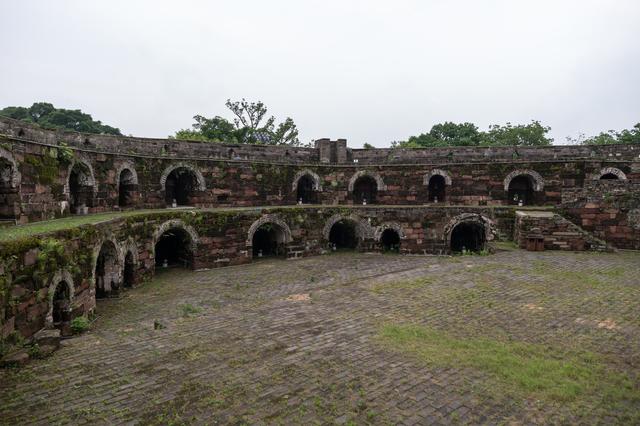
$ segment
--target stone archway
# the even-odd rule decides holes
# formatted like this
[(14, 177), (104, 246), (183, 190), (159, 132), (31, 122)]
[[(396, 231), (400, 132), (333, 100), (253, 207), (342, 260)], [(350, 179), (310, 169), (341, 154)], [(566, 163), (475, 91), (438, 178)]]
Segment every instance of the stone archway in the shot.
[(450, 175), (445, 170), (439, 169), (433, 169), (423, 177), (423, 185), (427, 186), (427, 200), (430, 202), (445, 202), (447, 195), (447, 186), (451, 186), (452, 182)]
[(355, 226), (355, 236), (361, 241), (368, 239), (373, 238), (374, 231), (370, 224), (365, 220), (354, 214), (349, 215), (335, 214), (326, 221), (322, 231), (323, 239), (328, 242), (330, 239), (331, 228), (337, 223), (341, 221), (346, 222), (352, 222)]
[(109, 297), (117, 295), (121, 288), (122, 280), (121, 249), (115, 238), (105, 238), (94, 248), (93, 265), (93, 280), (96, 299)]
[(130, 206), (135, 203), (135, 199), (139, 184), (137, 173), (132, 162), (126, 162), (121, 164), (116, 170), (116, 174), (115, 176), (118, 193), (118, 206), (123, 207)]
[(0, 147), (0, 218), (15, 219), (20, 213), (20, 188), (21, 176), (14, 158), (10, 152)]
[(508, 174), (503, 183), (506, 194), (507, 202), (514, 205), (530, 205), (541, 204), (544, 195), (543, 191), (544, 185), (544, 180), (540, 174), (532, 170), (515, 170)]
[(120, 263), (122, 266), (122, 284), (124, 288), (132, 287), (138, 282), (137, 271), (139, 264), (138, 250), (137, 245), (133, 239), (129, 238), (129, 239), (120, 244), (121, 249), (120, 254)]
[(164, 222), (157, 228), (152, 237), (153, 257), (155, 261), (156, 268), (161, 267), (176, 266), (193, 267), (195, 257), (199, 238), (195, 230), (180, 219), (175, 219)]
[(627, 180), (626, 174), (618, 168), (610, 167), (606, 167), (601, 169), (599, 173), (596, 176), (596, 180)]
[(206, 186), (204, 177), (200, 171), (192, 164), (180, 162), (181, 163), (175, 163), (167, 167), (163, 172), (160, 179), (161, 190), (164, 194), (165, 201), (167, 205), (171, 205), (175, 199), (177, 205), (187, 205), (191, 204), (190, 198), (198, 191), (202, 192), (206, 190)]
[[(449, 251), (456, 251), (458, 243), (454, 231), (464, 231), (474, 243), (472, 247), (466, 247), (472, 251), (478, 251), (486, 249), (486, 243), (493, 240), (496, 232), (494, 222), (490, 219), (478, 213), (464, 213), (451, 219), (443, 229), (443, 235), (445, 244)], [(459, 238), (465, 238), (464, 234)], [(462, 228), (468, 228), (467, 230)]]
[(3, 188), (12, 189), (16, 189), (20, 186), (21, 180), (21, 176), (16, 162), (12, 154), (4, 148), (0, 147), (0, 184)]
[(98, 190), (93, 169), (89, 161), (81, 159), (76, 159), (68, 167), (66, 184), (64, 190), (68, 197), (71, 213), (84, 214), (88, 213), (88, 208), (93, 206), (94, 195)]
[(45, 324), (47, 328), (52, 328), (56, 326), (60, 327), (60, 322), (69, 322), (71, 319), (71, 313), (75, 294), (75, 290), (72, 276), (70, 272), (66, 270), (59, 270), (53, 276), (50, 281), (47, 293), (48, 301), (48, 311), (45, 320)]
[(261, 217), (252, 223), (248, 231), (247, 236), (246, 245), (248, 250), (253, 256), (272, 255), (280, 255), (284, 254), (285, 246), (292, 241), (292, 237), (290, 228), (282, 219), (275, 215), (269, 214)]
[(365, 170), (355, 172), (351, 178), (348, 185), (348, 191), (352, 194), (353, 202), (356, 204), (365, 203), (374, 204), (377, 200), (377, 195), (379, 191), (386, 191), (387, 189), (381, 176), (376, 172)]
[(318, 202), (317, 197), (317, 193), (322, 191), (321, 181), (319, 175), (308, 169), (297, 172), (293, 179), (292, 190), (295, 195), (295, 199), (297, 203), (308, 204), (313, 204)]

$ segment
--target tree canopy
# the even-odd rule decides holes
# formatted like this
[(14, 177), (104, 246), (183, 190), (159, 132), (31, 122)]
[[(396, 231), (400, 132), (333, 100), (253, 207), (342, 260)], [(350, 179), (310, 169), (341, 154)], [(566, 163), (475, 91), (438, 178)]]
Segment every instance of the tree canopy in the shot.
[(209, 118), (199, 115), (194, 116), (195, 122), (190, 129), (184, 129), (177, 131), (173, 137), (177, 139), (197, 140), (215, 142), (250, 144), (283, 145), (299, 146), (298, 131), (293, 119), (288, 117), (282, 122), (276, 125), (274, 116), (267, 116), (267, 107), (261, 102), (249, 102), (244, 99), (240, 101), (227, 100), (226, 105), (234, 116), (233, 122), (219, 116)]
[(74, 131), (98, 134), (104, 134), (121, 135), (120, 129), (114, 127), (102, 124), (101, 121), (95, 121), (90, 114), (83, 113), (81, 110), (71, 110), (59, 108), (55, 108), (52, 104), (43, 102), (35, 103), (30, 107), (24, 107), (10, 106), (0, 110), (0, 115), (23, 121), (37, 124), (43, 128), (52, 129), (62, 129)]
[(522, 125), (514, 125), (510, 123), (503, 125), (490, 125), (488, 131), (481, 131), (474, 123), (459, 123), (447, 122), (434, 125), (428, 133), (412, 136), (406, 141), (396, 142), (393, 146), (411, 148), (462, 146), (506, 146), (510, 145), (527, 146), (543, 146), (550, 145), (554, 140), (546, 135), (550, 131), (550, 127), (543, 126), (539, 121), (533, 120), (530, 124)]
[(606, 132), (602, 132), (598, 135), (586, 138), (583, 134), (577, 139), (566, 138), (571, 142), (576, 143), (580, 143), (584, 145), (600, 145), (624, 143), (629, 143), (640, 144), (640, 123), (638, 123), (632, 128), (619, 131), (610, 130)]

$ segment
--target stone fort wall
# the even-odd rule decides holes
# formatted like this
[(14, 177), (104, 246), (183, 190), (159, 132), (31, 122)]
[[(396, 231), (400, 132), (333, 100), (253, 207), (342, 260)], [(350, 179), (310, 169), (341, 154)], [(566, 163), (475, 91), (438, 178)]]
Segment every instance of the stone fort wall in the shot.
[[(168, 202), (165, 194), (167, 178), (176, 168), (193, 174), (195, 184), (189, 195), (188, 205), (202, 208), (240, 206), (291, 205), (298, 201), (297, 186), (305, 175), (313, 183), (313, 204), (350, 205), (361, 203), (355, 195), (359, 179), (368, 178), (375, 183), (377, 194), (369, 203), (389, 205), (432, 205), (434, 200), (429, 195), (430, 178), (441, 175), (445, 194), (437, 201), (446, 205), (495, 206), (513, 204), (508, 187), (513, 178), (524, 175), (531, 183), (533, 192), (528, 203), (538, 205), (558, 205), (571, 193), (595, 182), (607, 171), (614, 171), (623, 181), (636, 182), (640, 180), (640, 148), (630, 145), (597, 146), (511, 147), (355, 150), (346, 148), (346, 140), (318, 140), (315, 148), (297, 148), (274, 146), (233, 145), (159, 139), (89, 135), (72, 132), (46, 130), (10, 119), (0, 118), (0, 159), (3, 165), (3, 184), (0, 193), (0, 217), (22, 223), (69, 215), (72, 211), (72, 186), (70, 176), (74, 168), (83, 170), (82, 195), (86, 211), (91, 213), (115, 210), (166, 207)], [(128, 174), (127, 189), (130, 193), (126, 207), (119, 200), (123, 170)], [(60, 152), (71, 152), (65, 158)]]

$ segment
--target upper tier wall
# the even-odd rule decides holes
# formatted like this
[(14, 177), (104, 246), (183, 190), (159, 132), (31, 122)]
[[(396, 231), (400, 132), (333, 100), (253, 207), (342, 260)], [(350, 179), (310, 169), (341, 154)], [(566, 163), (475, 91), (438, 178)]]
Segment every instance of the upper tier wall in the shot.
[(211, 143), (204, 142), (88, 134), (59, 130), (46, 130), (34, 125), (0, 116), (0, 134), (33, 142), (54, 145), (63, 142), (70, 146), (85, 150), (115, 154), (172, 158), (227, 159), (270, 162), (277, 163), (310, 164), (326, 162), (337, 164), (379, 165), (388, 164), (439, 164), (504, 161), (545, 161), (569, 159), (582, 159), (624, 161), (638, 161), (640, 157), (640, 147), (632, 145), (574, 146), (527, 147), (458, 147), (415, 149), (399, 149), (395, 148), (375, 149), (348, 149), (344, 140), (333, 148), (336, 152), (330, 154), (327, 145), (333, 142), (327, 139), (317, 140), (317, 148)]

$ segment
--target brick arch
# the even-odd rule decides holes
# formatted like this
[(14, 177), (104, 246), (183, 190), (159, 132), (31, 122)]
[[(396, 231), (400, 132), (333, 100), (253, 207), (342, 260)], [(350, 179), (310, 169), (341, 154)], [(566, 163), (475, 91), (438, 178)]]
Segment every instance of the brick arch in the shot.
[[(7, 150), (1, 147), (0, 148), (0, 157), (9, 163), (11, 167), (10, 175), (6, 177), (10, 183), (10, 188), (16, 188), (20, 186), (21, 180), (21, 175), (18, 168), (17, 164), (12, 154)], [(2, 178), (5, 178), (3, 175)]]
[(294, 177), (292, 185), (292, 192), (296, 192), (299, 180), (304, 176), (310, 176), (313, 182), (313, 187), (314, 191), (320, 192), (322, 191), (321, 180), (318, 174), (309, 169), (305, 169), (297, 172)]
[(131, 252), (134, 260), (134, 265), (139, 266), (139, 257), (138, 248), (136, 242), (130, 237), (119, 244), (120, 250), (119, 254), (120, 258), (120, 265), (124, 267), (125, 259), (128, 252)]
[(405, 239), (406, 237), (405, 233), (404, 233), (402, 225), (396, 222), (385, 222), (375, 228), (373, 236), (374, 240), (380, 241), (381, 237), (385, 230), (389, 229), (393, 230), (397, 232), (400, 239)]
[(184, 231), (189, 235), (190, 239), (189, 244), (189, 248), (195, 253), (199, 239), (198, 235), (194, 228), (189, 225), (185, 224), (182, 220), (178, 219), (173, 219), (171, 220), (167, 220), (157, 227), (153, 234), (152, 239), (152, 257), (155, 257), (155, 246), (161, 236), (167, 231), (174, 228), (180, 229)]
[(165, 168), (161, 176), (160, 180), (160, 184), (163, 191), (165, 190), (166, 186), (166, 181), (170, 173), (175, 170), (179, 168), (183, 168), (188, 170), (192, 172), (196, 177), (197, 182), (199, 191), (206, 191), (206, 186), (204, 177), (197, 167), (191, 164), (183, 162), (177, 162), (179, 163), (174, 163)]
[(71, 173), (76, 166), (80, 167), (84, 173), (85, 181), (81, 183), (85, 186), (92, 186), (94, 194), (98, 190), (94, 170), (89, 160), (81, 157), (74, 159), (67, 169), (67, 175), (65, 183), (64, 190), (65, 194), (69, 194), (70, 188), (69, 180), (71, 176)]
[(120, 176), (123, 171), (125, 170), (129, 170), (132, 174), (132, 181), (128, 183), (137, 185), (139, 183), (138, 180), (138, 176), (135, 168), (133, 162), (129, 161), (125, 161), (125, 162), (120, 163), (116, 169), (116, 173), (115, 177), (116, 179), (116, 183), (119, 183)]
[(432, 169), (430, 172), (424, 175), (423, 182), (424, 185), (428, 185), (430, 180), (433, 176), (441, 176), (443, 177), (445, 181), (445, 185), (449, 186), (452, 185), (452, 180), (448, 172), (444, 170), (440, 169)]
[(48, 309), (45, 321), (46, 327), (53, 327), (53, 299), (58, 286), (64, 281), (69, 285), (69, 304), (72, 306), (75, 294), (75, 289), (71, 273), (65, 269), (57, 271), (50, 280), (47, 294), (48, 302)]
[(323, 237), (328, 242), (331, 230), (331, 229), (338, 221), (349, 221), (355, 223), (356, 231), (356, 235), (358, 239), (363, 240), (373, 237), (374, 231), (369, 223), (358, 216), (354, 214), (347, 215), (339, 214), (335, 214), (326, 221), (322, 231)]
[(284, 234), (285, 241), (283, 242), (288, 243), (292, 241), (291, 231), (288, 225), (281, 218), (276, 215), (272, 214), (268, 214), (260, 217), (260, 218), (253, 222), (248, 231), (246, 243), (247, 247), (253, 247), (253, 236), (260, 226), (264, 225), (269, 223), (274, 224), (281, 228)]
[(533, 181), (533, 188), (535, 192), (543, 191), (544, 185), (544, 180), (542, 176), (537, 172), (533, 170), (527, 169), (517, 169), (508, 174), (505, 178), (503, 183), (505, 191), (509, 191), (509, 185), (513, 179), (519, 176), (526, 176), (530, 177)]
[(496, 233), (495, 223), (487, 217), (477, 213), (463, 213), (451, 219), (445, 226), (443, 230), (443, 238), (448, 248), (451, 244), (451, 237), (453, 229), (458, 225), (462, 223), (477, 223), (483, 226), (485, 233), (485, 240), (488, 242), (493, 240)]
[(627, 180), (626, 174), (621, 170), (617, 168), (611, 167), (605, 167), (600, 170), (595, 177), (596, 180), (599, 180), (603, 176), (607, 174), (612, 174), (618, 177), (619, 180)]
[(350, 179), (348, 186), (348, 191), (353, 193), (355, 183), (360, 177), (364, 177), (366, 176), (370, 177), (374, 179), (376, 183), (378, 191), (383, 191), (388, 190), (381, 176), (377, 172), (365, 170), (362, 170), (355, 173)]
[(116, 261), (119, 266), (122, 266), (121, 257), (121, 246), (113, 236), (109, 235), (99, 240), (99, 242), (93, 247), (92, 258), (90, 285), (90, 290), (95, 293), (96, 276), (95, 275), (98, 258), (101, 250), (105, 243), (110, 243), (114, 245), (116, 257)]

